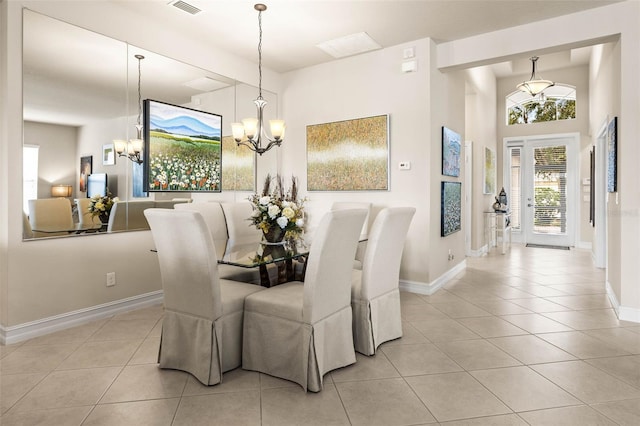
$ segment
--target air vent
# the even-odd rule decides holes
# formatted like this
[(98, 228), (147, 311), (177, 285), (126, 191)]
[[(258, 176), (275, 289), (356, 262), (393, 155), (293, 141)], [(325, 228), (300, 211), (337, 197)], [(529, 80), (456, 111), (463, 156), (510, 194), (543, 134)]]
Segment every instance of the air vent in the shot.
[(195, 15), (201, 12), (202, 10), (184, 1), (180, 0), (176, 0), (169, 3), (171, 5), (192, 15)]

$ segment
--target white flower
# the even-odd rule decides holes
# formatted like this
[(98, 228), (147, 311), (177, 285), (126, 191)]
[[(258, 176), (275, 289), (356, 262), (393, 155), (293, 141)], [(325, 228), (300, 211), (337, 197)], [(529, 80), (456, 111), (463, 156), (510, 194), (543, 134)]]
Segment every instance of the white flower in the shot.
[(297, 219), (295, 223), (297, 227), (301, 228), (303, 227), (305, 223), (304, 219), (300, 218), (298, 219)]
[(269, 217), (273, 219), (274, 218), (280, 213), (280, 208), (276, 205), (270, 205), (268, 209), (268, 213)]
[(282, 211), (282, 215), (289, 219), (292, 219), (295, 215), (295, 211), (290, 207), (285, 207)]
[(287, 217), (283, 216), (280, 216), (276, 221), (279, 226), (283, 229), (287, 226), (289, 220)]
[(264, 196), (259, 199), (259, 204), (265, 206), (269, 204), (271, 200), (270, 196)]

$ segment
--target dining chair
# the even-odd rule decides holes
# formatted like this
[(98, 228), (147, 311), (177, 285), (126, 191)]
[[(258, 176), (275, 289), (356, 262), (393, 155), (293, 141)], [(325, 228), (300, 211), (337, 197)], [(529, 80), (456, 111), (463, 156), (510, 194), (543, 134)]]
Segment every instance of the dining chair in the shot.
[[(227, 226), (221, 205), (217, 202), (197, 202), (193, 203), (182, 203), (174, 205), (174, 209), (181, 210), (198, 211), (202, 216), (207, 226), (212, 237), (218, 259), (223, 257), (227, 248), (228, 236)], [(260, 274), (258, 268), (249, 269), (232, 265), (218, 264), (218, 270), (220, 278), (256, 284), (260, 284)]]
[(415, 211), (414, 207), (394, 207), (381, 210), (377, 215), (370, 232), (361, 270), (354, 269), (352, 287), (353, 331), (355, 350), (365, 355), (374, 355), (379, 345), (384, 342), (402, 337), (402, 329), (399, 284), (399, 270), (406, 236)]
[[(74, 229), (71, 204), (68, 198), (45, 198), (43, 199), (36, 199), (28, 200), (29, 212), (29, 219), (34, 237), (68, 235), (70, 231)], [(38, 230), (45, 230), (48, 232), (38, 232)]]
[(217, 259), (213, 240), (202, 215), (195, 211), (152, 208), (144, 211), (150, 227), (158, 255), (164, 299), (164, 312), (158, 360), (160, 368), (182, 370), (190, 373), (206, 386), (221, 383), (223, 373), (240, 366), (242, 353), (242, 330), (244, 302), (245, 297), (264, 289), (259, 286), (249, 285), (219, 278)]
[(363, 209), (326, 212), (315, 233), (314, 241), (310, 249), (306, 274), (304, 281), (293, 281), (248, 296), (245, 301), (245, 310), (243, 340), (243, 369), (257, 371), (298, 383), (303, 389), (315, 392), (322, 390), (323, 375), (332, 370), (352, 364), (355, 360), (352, 331), (351, 282), (353, 261), (359, 234), (367, 211)]
[(98, 216), (93, 216), (89, 209), (91, 202), (91, 198), (79, 198), (75, 200), (77, 210), (79, 222), (81, 227), (88, 226), (86, 227), (95, 226), (99, 227), (101, 223)]
[(233, 246), (238, 244), (259, 243), (262, 238), (262, 232), (255, 227), (250, 220), (253, 210), (252, 204), (247, 201), (238, 202), (220, 203), (223, 211), (227, 226), (228, 234), (228, 245)]
[(362, 227), (356, 252), (354, 259), (354, 268), (358, 269), (362, 269), (362, 263), (367, 245), (369, 223), (372, 207), (372, 203), (366, 202), (333, 202), (331, 209), (333, 211), (338, 210), (363, 208), (367, 210), (367, 214)]

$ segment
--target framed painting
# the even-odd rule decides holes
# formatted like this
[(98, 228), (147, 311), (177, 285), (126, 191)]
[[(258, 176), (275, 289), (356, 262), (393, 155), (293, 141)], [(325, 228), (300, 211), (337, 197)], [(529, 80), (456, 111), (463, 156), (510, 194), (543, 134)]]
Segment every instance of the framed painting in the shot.
[(92, 172), (92, 155), (86, 156), (81, 157), (80, 162), (79, 192), (87, 192), (87, 178)]
[(461, 201), (461, 182), (453, 182), (443, 181), (441, 184), (441, 236), (444, 237), (461, 230), (461, 214), (462, 210)]
[(366, 191), (389, 190), (389, 114), (307, 126), (306, 132), (307, 146), (307, 191)]
[(111, 144), (104, 144), (102, 147), (102, 164), (105, 165), (115, 165), (115, 148), (113, 143), (109, 143)]
[(614, 117), (609, 123), (607, 127), (607, 135), (606, 133), (607, 143), (607, 192), (612, 193), (617, 191), (617, 117)]
[(221, 143), (222, 115), (197, 110), (147, 99), (144, 103), (145, 175), (145, 188), (151, 192), (221, 192), (221, 181), (222, 152)]
[(222, 191), (255, 191), (255, 171), (256, 157), (254, 152), (244, 146), (238, 146), (232, 136), (222, 136), (222, 155), (224, 159), (224, 163), (222, 167)]
[(443, 126), (442, 129), (442, 174), (446, 176), (458, 177), (460, 175), (461, 153), (461, 138), (459, 134)]
[(496, 168), (496, 154), (494, 150), (488, 147), (485, 147), (484, 152), (483, 183), (483, 194), (495, 194), (496, 192), (497, 169)]

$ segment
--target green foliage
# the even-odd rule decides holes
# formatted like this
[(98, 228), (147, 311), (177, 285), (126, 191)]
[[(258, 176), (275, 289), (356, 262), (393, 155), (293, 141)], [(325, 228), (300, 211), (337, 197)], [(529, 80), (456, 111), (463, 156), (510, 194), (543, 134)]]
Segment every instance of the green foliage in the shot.
[(521, 105), (515, 105), (508, 110), (508, 125), (533, 123), (538, 122), (544, 122), (571, 119), (575, 119), (576, 115), (575, 106), (575, 100), (563, 99), (549, 99), (542, 105), (536, 101), (531, 101)]
[(553, 224), (559, 220), (560, 206), (560, 192), (551, 188), (537, 187), (535, 190), (535, 204), (534, 225), (544, 225)]

